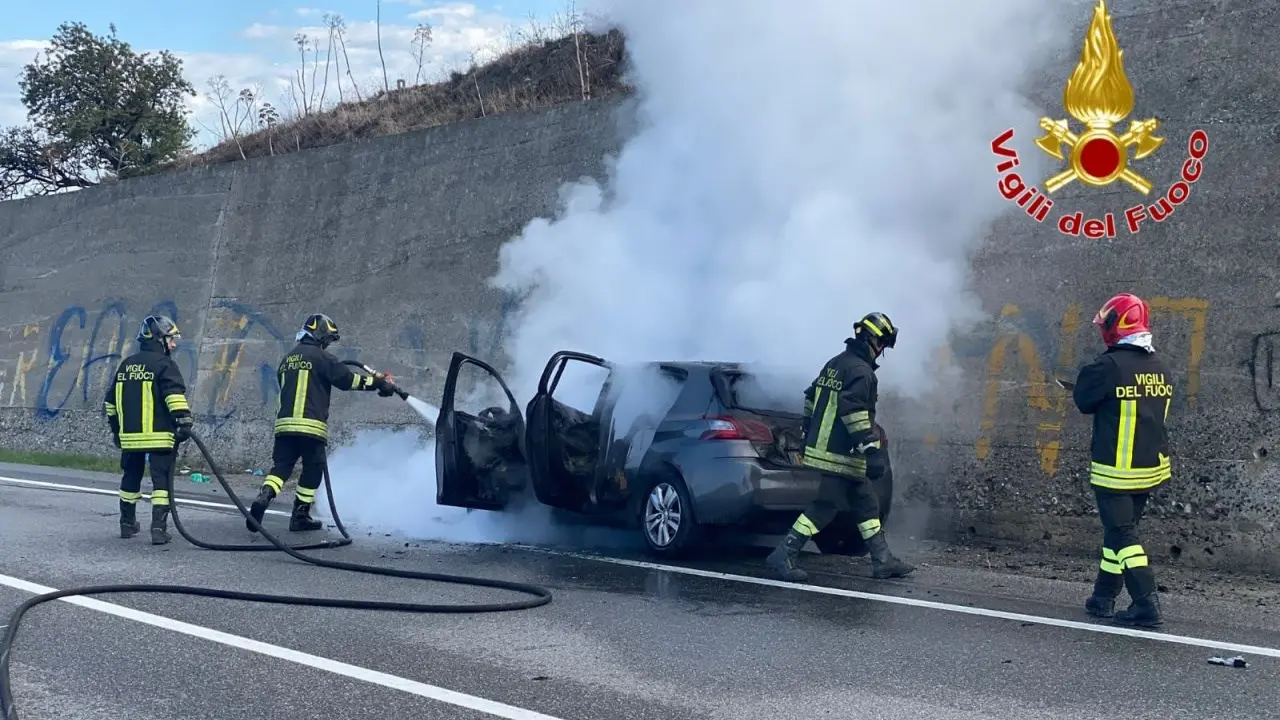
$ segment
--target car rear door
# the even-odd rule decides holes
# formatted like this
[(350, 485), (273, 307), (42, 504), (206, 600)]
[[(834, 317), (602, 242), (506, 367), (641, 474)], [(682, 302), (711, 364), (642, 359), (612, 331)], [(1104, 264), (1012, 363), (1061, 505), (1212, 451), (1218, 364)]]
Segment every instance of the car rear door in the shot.
[[(676, 405), (678, 399), (686, 398), (684, 391), (689, 373), (682, 368), (665, 364), (647, 363), (641, 366), (616, 368), (601, 402), (600, 415), (606, 419), (602, 440), (604, 448), (594, 490), (594, 501), (601, 510), (616, 510), (624, 508), (633, 491), (643, 491), (631, 486), (640, 473), (643, 460), (661, 432), (671, 437), (670, 431), (683, 425), (679, 418), (672, 418), (671, 413), (679, 411)], [(699, 418), (706, 409), (707, 402), (706, 397), (694, 412)]]
[[(529, 465), (524, 445), (524, 419), (512, 393), (496, 370), (476, 358), (455, 351), (452, 357), (444, 387), (439, 418), (436, 427), (436, 467), (437, 503), (441, 505), (488, 510), (505, 510), (516, 494), (524, 490), (529, 478)], [(508, 409), (495, 404), (503, 401), (504, 394)], [(471, 382), (459, 382), (464, 375)]]
[[(603, 391), (590, 385), (564, 387), (560, 384), (568, 369), (571, 376), (582, 374), (571, 369), (572, 365), (581, 365), (580, 369), (598, 369), (595, 374), (609, 371), (610, 365), (603, 358), (575, 351), (561, 351), (552, 355), (545, 367), (536, 394), (527, 407), (528, 419), (525, 444), (529, 455), (530, 475), (536, 497), (543, 504), (577, 512), (592, 511), (591, 490), (599, 463), (593, 461), (589, 478), (571, 476), (562, 463), (567, 438), (557, 432), (553, 414), (564, 412), (565, 408), (587, 414), (585, 408), (592, 408), (588, 415), (597, 422), (601, 420), (599, 399)], [(589, 438), (575, 438), (594, 445), (591, 454), (598, 459), (602, 449), (601, 436), (607, 429), (602, 427)], [(602, 387), (608, 387), (606, 378)]]

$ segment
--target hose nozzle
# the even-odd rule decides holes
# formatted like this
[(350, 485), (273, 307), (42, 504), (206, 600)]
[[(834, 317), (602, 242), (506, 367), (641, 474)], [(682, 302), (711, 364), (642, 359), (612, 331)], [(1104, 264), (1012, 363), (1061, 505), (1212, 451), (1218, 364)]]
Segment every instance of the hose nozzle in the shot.
[[(380, 392), (379, 394), (387, 398), (392, 394), (396, 394), (403, 400), (408, 400), (410, 394), (400, 388), (391, 380), (386, 380), (389, 387), (389, 392)], [(378, 372), (369, 366), (359, 361), (353, 360), (343, 360), (343, 364), (359, 368), (371, 376), (376, 376)]]

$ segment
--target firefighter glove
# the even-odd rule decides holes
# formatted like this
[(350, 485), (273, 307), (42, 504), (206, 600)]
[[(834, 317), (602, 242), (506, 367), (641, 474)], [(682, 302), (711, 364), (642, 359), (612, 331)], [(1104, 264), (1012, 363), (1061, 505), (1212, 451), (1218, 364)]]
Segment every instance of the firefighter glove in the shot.
[(180, 443), (184, 442), (190, 438), (193, 424), (192, 418), (188, 415), (186, 415), (175, 418), (175, 438), (176, 442)]
[(856, 446), (855, 450), (859, 453), (867, 456), (871, 456), (881, 450), (881, 445), (879, 439), (877, 438), (862, 443)]
[(866, 469), (866, 475), (868, 479), (875, 480), (883, 476), (886, 468), (883, 459), (878, 452), (876, 454), (868, 458)]
[(395, 387), (392, 376), (387, 373), (379, 372), (374, 374), (373, 379), (373, 387), (378, 390), (379, 397), (390, 397), (395, 394)]

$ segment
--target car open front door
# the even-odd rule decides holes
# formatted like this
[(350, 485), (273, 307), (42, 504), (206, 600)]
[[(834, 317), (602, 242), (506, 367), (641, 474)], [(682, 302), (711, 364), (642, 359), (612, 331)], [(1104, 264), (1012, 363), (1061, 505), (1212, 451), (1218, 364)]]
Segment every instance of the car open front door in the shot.
[(594, 484), (602, 445), (599, 405), (610, 367), (604, 359), (580, 352), (560, 351), (550, 358), (540, 379), (537, 392), (529, 404), (526, 437), (531, 478), (537, 499), (543, 504), (577, 512), (592, 511), (591, 491)]
[[(445, 382), (436, 432), (437, 504), (477, 509), (504, 510), (511, 501), (513, 494), (523, 490), (528, 481), (528, 462), (524, 447), (524, 420), (517, 403), (508, 386), (494, 369), (480, 360), (454, 352)], [(498, 404), (505, 401), (509, 405), (505, 410)]]

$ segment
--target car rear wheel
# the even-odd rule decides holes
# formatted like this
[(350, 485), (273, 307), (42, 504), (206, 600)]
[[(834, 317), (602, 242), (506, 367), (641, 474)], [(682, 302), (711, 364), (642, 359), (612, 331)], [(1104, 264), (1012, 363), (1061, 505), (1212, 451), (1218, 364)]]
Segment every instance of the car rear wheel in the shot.
[(696, 541), (697, 527), (688, 491), (681, 479), (673, 475), (659, 479), (651, 486), (640, 507), (640, 528), (650, 550), (663, 556), (673, 556), (686, 553)]

